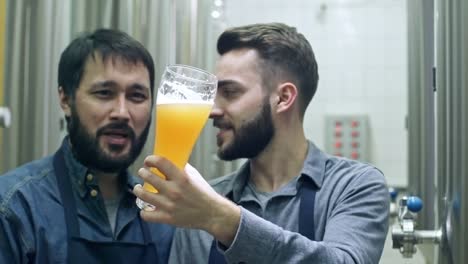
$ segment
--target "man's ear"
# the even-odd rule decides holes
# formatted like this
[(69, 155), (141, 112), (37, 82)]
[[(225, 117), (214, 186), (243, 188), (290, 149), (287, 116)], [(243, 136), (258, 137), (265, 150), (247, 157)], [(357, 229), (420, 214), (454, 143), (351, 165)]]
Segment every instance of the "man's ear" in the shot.
[(297, 88), (294, 84), (290, 82), (285, 82), (287, 83), (282, 83), (277, 89), (277, 93), (278, 99), (277, 106), (276, 108), (278, 112), (282, 112), (287, 111), (287, 110), (292, 108), (297, 98), (298, 92)]
[(71, 98), (67, 95), (66, 94), (62, 86), (58, 88), (59, 98), (59, 102), (61, 107), (65, 114), (65, 116), (69, 117), (71, 114)]

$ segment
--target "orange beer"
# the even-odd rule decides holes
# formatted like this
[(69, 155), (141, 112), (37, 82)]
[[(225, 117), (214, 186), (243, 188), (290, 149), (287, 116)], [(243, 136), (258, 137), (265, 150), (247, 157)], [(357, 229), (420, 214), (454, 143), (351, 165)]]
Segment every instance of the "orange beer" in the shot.
[[(156, 105), (156, 130), (155, 137), (154, 154), (165, 157), (175, 164), (178, 168), (183, 169), (189, 158), (193, 147), (207, 120), (213, 104), (212, 102), (197, 102), (183, 101), (185, 102), (167, 103), (160, 103)], [(143, 187), (147, 190), (153, 192), (158, 192), (153, 186), (145, 182)], [(153, 167), (151, 170), (161, 178), (165, 178), (163, 174)]]

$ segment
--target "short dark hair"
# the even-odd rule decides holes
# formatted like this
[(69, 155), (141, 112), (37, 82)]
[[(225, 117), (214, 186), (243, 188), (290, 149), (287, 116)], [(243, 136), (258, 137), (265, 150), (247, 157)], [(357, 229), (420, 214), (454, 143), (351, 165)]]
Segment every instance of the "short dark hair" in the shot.
[(312, 48), (310, 44), (305, 37), (294, 28), (282, 23), (268, 23), (264, 24), (254, 24), (231, 28), (223, 32), (218, 39), (217, 44), (218, 53), (222, 55), (234, 49), (248, 48), (255, 49), (258, 53), (261, 59), (261, 67), (263, 70), (262, 79), (264, 83), (271, 84), (271, 80), (280, 81), (279, 78), (290, 80), (298, 87), (300, 98), (300, 104), (301, 114), (304, 115), (306, 109), (316, 91), (318, 82), (318, 68)]
[(149, 72), (151, 94), (153, 97), (154, 81), (154, 63), (152, 57), (147, 49), (139, 42), (124, 32), (113, 29), (98, 29), (90, 33), (83, 33), (72, 41), (61, 54), (58, 71), (58, 86), (62, 88), (67, 96), (74, 98), (76, 91), (80, 84), (86, 63), (89, 57), (94, 58), (96, 53), (100, 55), (103, 61), (110, 59), (122, 59), (126, 62), (135, 64), (142, 62)]

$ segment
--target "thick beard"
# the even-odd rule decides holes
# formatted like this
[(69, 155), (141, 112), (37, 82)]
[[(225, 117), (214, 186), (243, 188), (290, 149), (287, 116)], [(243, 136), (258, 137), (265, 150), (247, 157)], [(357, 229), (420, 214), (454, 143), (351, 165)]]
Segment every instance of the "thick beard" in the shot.
[[(75, 108), (72, 105), (72, 110), (71, 117), (68, 124), (68, 130), (73, 152), (78, 161), (86, 167), (95, 169), (103, 172), (110, 173), (120, 172), (127, 169), (136, 159), (138, 157), (142, 150), (147, 138), (150, 126), (150, 120), (146, 127), (137, 139), (134, 132), (126, 123), (120, 122), (114, 122), (98, 129), (95, 136), (90, 134), (82, 124)], [(126, 130), (129, 136), (131, 145), (128, 154), (117, 158), (109, 155), (101, 148), (98, 139), (106, 129), (119, 129)], [(119, 149), (110, 146), (110, 151), (119, 151)]]
[[(263, 104), (261, 111), (252, 119), (239, 128), (234, 130), (234, 137), (232, 142), (223, 149), (219, 148), (217, 153), (219, 158), (223, 160), (230, 161), (240, 158), (253, 158), (259, 155), (266, 147), (270, 142), (274, 135), (274, 130), (273, 121), (271, 115), (271, 107), (269, 103), (268, 97), (266, 97)], [(217, 120), (213, 121), (216, 125)]]

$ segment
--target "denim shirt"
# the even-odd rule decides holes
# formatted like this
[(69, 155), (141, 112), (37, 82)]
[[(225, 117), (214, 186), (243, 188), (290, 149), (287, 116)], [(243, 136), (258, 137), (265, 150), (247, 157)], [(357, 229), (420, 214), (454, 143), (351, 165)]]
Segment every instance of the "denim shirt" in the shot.
[[(64, 215), (64, 210), (57, 183), (53, 165), (53, 156), (49, 156), (42, 159), (31, 162), (13, 170), (0, 177), (0, 263), (67, 263), (67, 230)], [(64, 153), (65, 162), (68, 169), (76, 204), (81, 237), (93, 241), (119, 241), (143, 243), (143, 235), (140, 221), (138, 217), (139, 210), (135, 204), (135, 197), (132, 192), (133, 186), (138, 183), (138, 179), (126, 172), (125, 190), (119, 206), (114, 233), (111, 228), (97, 181), (93, 175), (81, 164), (74, 158), (68, 142), (67, 137), (61, 147)], [(148, 223), (152, 239), (156, 247), (159, 259), (154, 263), (167, 263), (172, 238), (174, 229), (168, 225)]]

